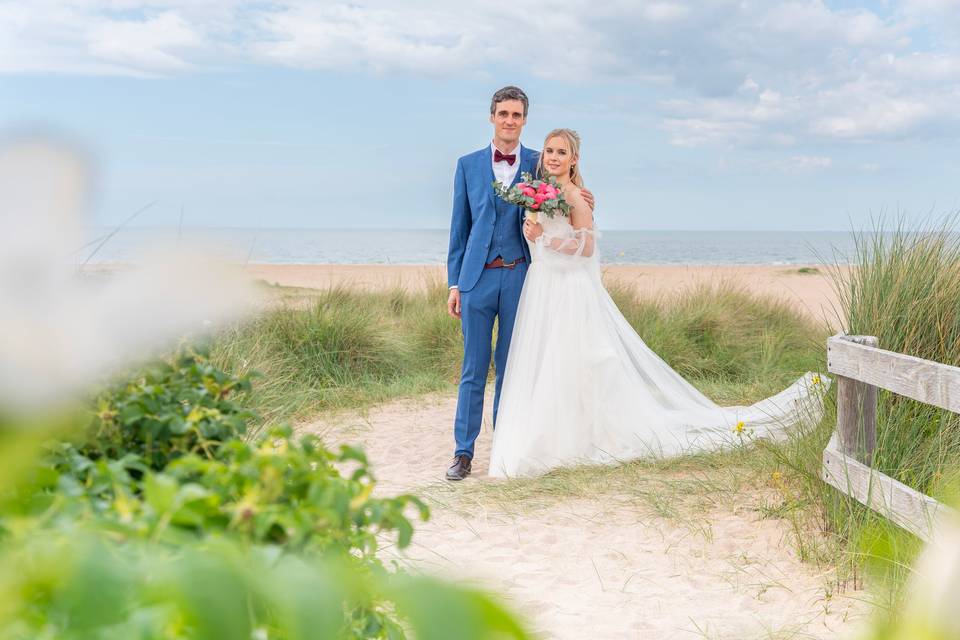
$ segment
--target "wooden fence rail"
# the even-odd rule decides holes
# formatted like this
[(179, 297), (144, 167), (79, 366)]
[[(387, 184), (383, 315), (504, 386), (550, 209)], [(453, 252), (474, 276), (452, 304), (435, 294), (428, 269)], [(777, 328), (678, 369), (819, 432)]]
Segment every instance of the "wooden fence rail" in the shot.
[(826, 482), (926, 541), (933, 539), (940, 519), (956, 514), (952, 509), (888, 476), (871, 468), (876, 442), (877, 390), (882, 388), (921, 402), (960, 413), (960, 368), (880, 349), (874, 336), (838, 336), (828, 338), (828, 371), (835, 375), (837, 387), (837, 428), (823, 454), (822, 478)]

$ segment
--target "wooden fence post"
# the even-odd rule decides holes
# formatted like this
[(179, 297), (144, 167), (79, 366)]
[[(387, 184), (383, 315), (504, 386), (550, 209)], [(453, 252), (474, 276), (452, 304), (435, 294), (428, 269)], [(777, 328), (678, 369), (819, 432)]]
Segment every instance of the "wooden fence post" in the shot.
[[(872, 465), (872, 458), (876, 445), (877, 387), (837, 374), (837, 430), (840, 452), (868, 466)], [(843, 336), (841, 339), (872, 347), (878, 347), (878, 338), (871, 336)], [(830, 356), (828, 344), (828, 361)]]
[(835, 378), (837, 385), (837, 430), (823, 453), (822, 479), (833, 487), (926, 541), (934, 538), (943, 519), (960, 519), (960, 513), (906, 485), (872, 468), (876, 440), (877, 390), (881, 388), (913, 400), (960, 414), (960, 368), (878, 348), (876, 338), (869, 336), (838, 336), (828, 339), (828, 370)]

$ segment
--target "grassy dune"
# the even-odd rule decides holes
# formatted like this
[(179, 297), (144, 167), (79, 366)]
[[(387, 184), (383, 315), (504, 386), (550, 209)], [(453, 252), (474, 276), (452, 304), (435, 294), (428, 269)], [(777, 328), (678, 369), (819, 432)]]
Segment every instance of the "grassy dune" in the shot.
[[(230, 370), (261, 372), (248, 403), (262, 415), (262, 424), (311, 416), (319, 412), (366, 407), (395, 398), (455, 390), (462, 353), (459, 324), (445, 314), (446, 288), (439, 283), (425, 291), (386, 290), (368, 293), (343, 288), (295, 294), (257, 318), (220, 333), (211, 351), (215, 362)], [(772, 496), (762, 515), (787, 519), (796, 531), (795, 544), (804, 559), (840, 568), (836, 586), (860, 586), (865, 569), (874, 571), (878, 584), (890, 584), (889, 597), (895, 601), (907, 564), (919, 547), (917, 540), (825, 485), (819, 478), (821, 454), (835, 423), (834, 392), (829, 393), (825, 420), (815, 429), (777, 445), (766, 444), (722, 455), (699, 456), (672, 461), (640, 462), (617, 468), (578, 468), (558, 471), (538, 481), (473, 488), (477, 499), (537, 499), (552, 496), (602, 494), (615, 485), (627, 491), (653, 469), (695, 476), (708, 470), (710, 480), (692, 481), (704, 495), (717, 491), (718, 476), (728, 494), (746, 486), (761, 487)], [(826, 330), (788, 306), (727, 284), (684, 291), (675, 296), (651, 299), (620, 285), (609, 289), (622, 312), (651, 348), (711, 398), (724, 405), (750, 403), (779, 391), (807, 370), (824, 370)], [(877, 335), (882, 347), (960, 365), (960, 249), (948, 229), (923, 233), (865, 234), (860, 236), (854, 269), (835, 269), (834, 275), (849, 333)], [(893, 476), (932, 495), (947, 496), (960, 467), (960, 418), (881, 392), (876, 466)], [(647, 483), (641, 499), (668, 505), (672, 498)]]
[[(953, 365), (960, 365), (960, 244), (951, 223), (919, 230), (877, 228), (858, 235), (853, 269), (833, 269), (833, 275), (849, 334), (875, 335), (883, 348)], [(803, 434), (782, 445), (766, 449), (786, 475), (781, 512), (806, 521), (824, 534), (819, 540), (797, 539), (806, 551), (838, 565), (844, 575), (858, 585), (864, 573), (872, 578), (872, 590), (893, 615), (898, 609), (910, 564), (922, 546), (919, 540), (823, 483), (819, 477), (820, 455), (835, 426), (835, 393), (830, 393), (825, 420), (811, 433)], [(873, 463), (877, 469), (925, 493), (954, 504), (960, 473), (960, 416), (880, 390), (878, 401), (877, 447)]]
[(444, 312), (445, 292), (438, 286), (425, 293), (409, 293), (399, 288), (370, 294), (339, 287), (302, 298), (288, 298), (256, 318), (221, 333), (212, 345), (211, 358), (226, 369), (240, 371), (254, 370), (261, 375), (248, 402), (261, 414), (264, 423), (301, 418), (321, 411), (363, 407), (391, 399), (447, 389), (453, 381), (462, 352), (458, 326)]
[[(454, 389), (463, 355), (459, 323), (446, 314), (447, 289), (439, 284), (421, 293), (396, 288), (375, 293), (336, 288), (310, 295), (289, 297), (256, 318), (221, 332), (210, 351), (215, 363), (234, 372), (258, 371), (261, 376), (247, 402), (261, 414), (263, 423), (291, 420), (329, 410), (364, 407), (391, 399)], [(611, 292), (621, 310), (645, 341), (676, 369), (714, 399), (725, 404), (751, 402), (780, 390), (803, 372), (821, 366), (825, 332), (782, 303), (757, 297), (737, 287), (723, 285), (688, 291), (675, 298), (656, 300), (642, 299), (626, 287), (612, 287)]]

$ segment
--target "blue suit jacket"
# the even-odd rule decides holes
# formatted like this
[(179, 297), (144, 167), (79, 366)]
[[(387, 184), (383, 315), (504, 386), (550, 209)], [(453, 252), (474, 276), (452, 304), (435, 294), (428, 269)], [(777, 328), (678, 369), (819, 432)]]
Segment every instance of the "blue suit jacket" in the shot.
[[(492, 150), (489, 146), (462, 157), (458, 161), (455, 175), (453, 204), (447, 265), (448, 271), (448, 287), (456, 286), (462, 291), (470, 291), (476, 284), (483, 270), (492, 240), (496, 219), (495, 195), (493, 189)], [(527, 172), (535, 175), (539, 152), (521, 146), (520, 165), (514, 182), (519, 181), (522, 173)], [(518, 227), (523, 225), (522, 207), (514, 206)], [(525, 240), (522, 248), (528, 263), (531, 258)]]

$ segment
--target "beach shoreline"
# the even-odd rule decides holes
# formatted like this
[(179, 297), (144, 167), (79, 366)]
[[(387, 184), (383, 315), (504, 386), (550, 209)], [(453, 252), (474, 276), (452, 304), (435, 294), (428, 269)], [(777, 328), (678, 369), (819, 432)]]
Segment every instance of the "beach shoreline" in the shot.
[[(807, 317), (835, 328), (840, 326), (838, 319), (838, 298), (830, 272), (848, 268), (811, 263), (806, 265), (652, 264), (606, 264), (601, 267), (606, 286), (625, 286), (633, 289), (641, 296), (667, 300), (679, 294), (704, 286), (734, 286), (763, 297), (782, 300)], [(271, 286), (311, 290), (323, 290), (339, 287), (364, 291), (374, 291), (396, 288), (419, 291), (434, 287), (446, 288), (446, 266), (438, 264), (360, 264), (314, 263), (251, 263), (235, 265), (253, 280)], [(104, 262), (86, 265), (82, 271), (89, 274), (106, 273), (131, 268), (129, 263)]]
[[(757, 295), (781, 299), (812, 319), (836, 325), (837, 296), (827, 267), (815, 264), (801, 265), (673, 265), (609, 264), (602, 267), (606, 284), (632, 287), (639, 295), (666, 298), (702, 286), (729, 285), (743, 288)], [(412, 265), (352, 264), (295, 264), (251, 263), (244, 266), (245, 272), (254, 279), (270, 285), (322, 290), (337, 286), (370, 291), (399, 287), (409, 290), (421, 290), (433, 286), (446, 286), (446, 269), (444, 265), (428, 264)]]

